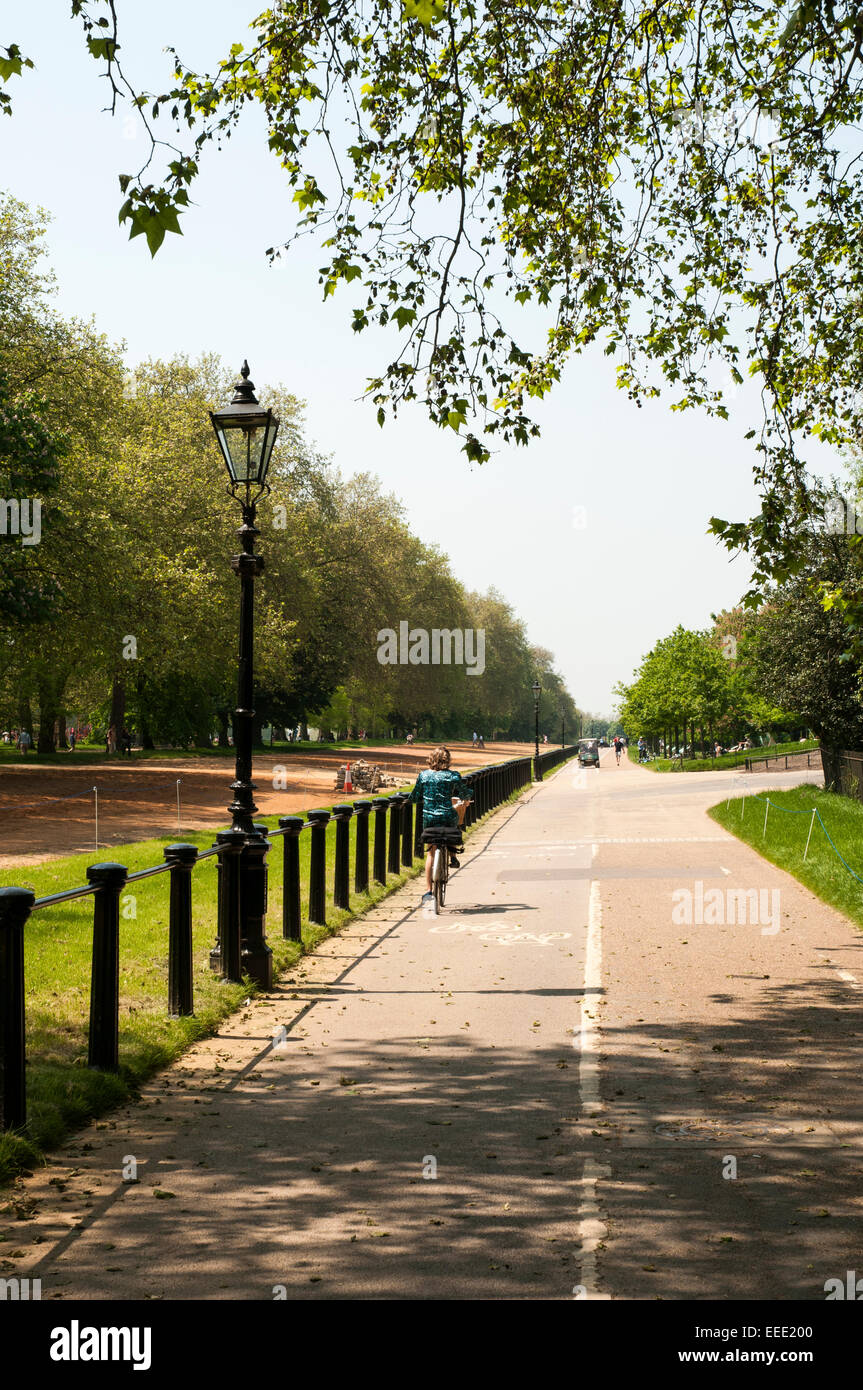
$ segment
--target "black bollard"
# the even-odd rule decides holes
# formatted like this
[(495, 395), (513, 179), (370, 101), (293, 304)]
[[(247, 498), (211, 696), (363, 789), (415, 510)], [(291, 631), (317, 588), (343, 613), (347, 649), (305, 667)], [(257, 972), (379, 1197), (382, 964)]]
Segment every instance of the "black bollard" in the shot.
[(89, 1037), (88, 1067), (112, 1071), (118, 1070), (119, 957), (119, 901), (128, 873), (126, 866), (111, 861), (87, 867), (86, 875), (89, 882), (95, 884)]
[(372, 800), (356, 800), (353, 804), (356, 828), (355, 835), (355, 862), (354, 889), (356, 893), (367, 893), (369, 886), (369, 816), (372, 806)]
[(164, 848), (163, 854), (170, 867), (169, 923), (168, 1010), (171, 1017), (191, 1016), (193, 1012), (193, 963), (191, 874), (197, 859), (197, 846), (186, 843), (175, 843)]
[(241, 972), (267, 992), (272, 988), (273, 978), (272, 949), (267, 945), (265, 928), (267, 905), (268, 881), (267, 856), (272, 844), (267, 837), (267, 825), (254, 823), (255, 835), (249, 836), (241, 857), (240, 879), (241, 939)]
[(333, 807), (333, 815), (336, 821), (336, 836), (334, 882), (334, 905), (338, 908), (350, 908), (349, 878), (349, 848), (350, 820), (353, 814), (353, 805), (345, 803)]
[(374, 800), (375, 824), (375, 833), (373, 855), (373, 874), (376, 882), (385, 885), (387, 881), (387, 812), (389, 804), (389, 798), (380, 798)]
[(26, 1123), (24, 929), (36, 897), (33, 890), (17, 887), (0, 888), (0, 1087), (2, 1091), (2, 1125), (5, 1130), (19, 1129)]
[(424, 854), (422, 838), (423, 828), (423, 804), (421, 799), (416, 805), (414, 824), (414, 841), (413, 850), (415, 858), (423, 858)]
[(299, 837), (304, 825), (302, 817), (280, 817), (279, 827), (285, 832), (283, 838), (283, 937), (296, 942), (301, 942), (301, 909)]
[(325, 810), (313, 810), (308, 812), (308, 820), (312, 822), (309, 903), (309, 921), (321, 925), (326, 925), (326, 829), (331, 814)]
[(474, 792), (474, 796), (468, 802), (464, 822), (465, 826), (469, 826), (473, 825), (476, 819), (476, 780), (473, 774), (470, 774), (464, 779)]
[(389, 802), (391, 810), (388, 852), (388, 871), (397, 875), (400, 871), (400, 828), (402, 797), (399, 793), (389, 798)]
[(411, 867), (413, 862), (413, 805), (409, 796), (405, 796), (403, 801), (401, 814), (402, 818), (402, 864), (406, 867)]
[(218, 944), (210, 954), (211, 967), (218, 969), (223, 979), (233, 983), (241, 983), (241, 907), (240, 903), (241, 857), (246, 844), (246, 835), (240, 830), (228, 830), (217, 833), (216, 841), (219, 852), (218, 872), (219, 876), (217, 917), (218, 921)]

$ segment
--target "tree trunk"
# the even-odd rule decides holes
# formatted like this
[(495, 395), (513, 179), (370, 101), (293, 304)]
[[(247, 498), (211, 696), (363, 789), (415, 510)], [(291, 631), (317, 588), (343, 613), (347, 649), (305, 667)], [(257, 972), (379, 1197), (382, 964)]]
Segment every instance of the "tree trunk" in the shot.
[(109, 724), (114, 726), (119, 748), (119, 742), (125, 722), (126, 712), (126, 694), (124, 680), (115, 674), (112, 685), (111, 706)]
[(31, 744), (33, 739), (33, 721), (32, 712), (29, 694), (25, 693), (19, 696), (18, 707), (18, 723), (19, 729), (26, 729), (31, 738)]
[(822, 738), (820, 744), (825, 790), (842, 793), (841, 781), (841, 770), (839, 756), (842, 750), (839, 744), (828, 744)]
[(194, 746), (200, 748), (206, 748), (210, 746), (211, 742), (210, 733), (209, 729), (203, 721), (198, 723), (194, 733)]
[(53, 753), (56, 749), (55, 726), (60, 709), (64, 682), (63, 678), (55, 674), (40, 678), (37, 686), (40, 712), (37, 752), (41, 754)]
[(66, 727), (66, 716), (64, 712), (58, 713), (58, 748), (62, 750), (68, 750), (68, 745)]
[(221, 747), (229, 747), (229, 729), (228, 714), (227, 710), (219, 710), (216, 715), (219, 726), (219, 742)]

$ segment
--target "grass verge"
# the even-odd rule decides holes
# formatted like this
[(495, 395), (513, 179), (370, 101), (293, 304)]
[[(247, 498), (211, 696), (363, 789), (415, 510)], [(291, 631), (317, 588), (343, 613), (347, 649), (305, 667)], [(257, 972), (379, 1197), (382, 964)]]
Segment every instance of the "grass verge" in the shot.
[[(169, 874), (133, 883), (121, 900), (119, 1041), (120, 1068), (116, 1075), (87, 1068), (93, 906), (90, 897), (39, 910), (31, 916), (25, 930), (25, 991), (28, 1119), (24, 1132), (0, 1132), (0, 1185), (33, 1166), (71, 1132), (137, 1094), (144, 1081), (177, 1058), (196, 1041), (210, 1034), (255, 991), (254, 984), (227, 984), (211, 972), (208, 957), (215, 940), (216, 902), (216, 857), (197, 865), (193, 877), (193, 919), (194, 1017), (179, 1019), (167, 1016)], [(367, 893), (353, 894), (350, 910), (332, 907), (336, 826), (331, 820), (327, 828), (327, 925), (311, 924), (308, 919), (310, 834), (300, 836), (302, 944), (286, 941), (281, 935), (283, 860), (281, 837), (274, 841), (268, 860), (268, 936), (277, 977), (307, 952), (421, 872), (422, 859), (388, 878), (386, 886), (372, 883)], [(109, 859), (125, 864), (130, 873), (163, 861), (163, 847), (176, 838), (165, 836), (97, 852), (55, 859), (44, 865), (0, 871), (0, 884), (32, 887), (38, 898), (86, 883), (85, 867)], [(214, 844), (214, 831), (186, 833), (184, 840), (203, 849)], [(376, 816), (369, 817), (369, 855), (373, 864)], [(352, 885), (356, 821), (350, 820)], [(274, 829), (277, 816), (259, 818)]]
[[(820, 898), (863, 927), (863, 887), (845, 867), (832, 847), (817, 817), (812, 826), (812, 809), (816, 808), (836, 848), (863, 879), (863, 805), (856, 801), (808, 784), (796, 788), (732, 798), (711, 808), (708, 813), (719, 824), (752, 847), (765, 858), (791, 874)], [(812, 831), (805, 863), (803, 857), (811, 824)], [(765, 834), (765, 811), (768, 798), (770, 803)]]
[[(680, 759), (655, 758), (648, 761), (644, 766), (651, 770), (664, 773), (686, 771), (724, 770), (744, 766), (747, 759), (756, 759), (768, 756), (801, 753), (820, 749), (818, 740), (809, 740), (803, 743), (799, 742), (784, 743), (752, 749), (747, 752), (734, 754), (724, 754), (719, 757), (684, 759), (682, 769)], [(638, 763), (638, 747), (630, 744), (628, 751), (633, 762)]]

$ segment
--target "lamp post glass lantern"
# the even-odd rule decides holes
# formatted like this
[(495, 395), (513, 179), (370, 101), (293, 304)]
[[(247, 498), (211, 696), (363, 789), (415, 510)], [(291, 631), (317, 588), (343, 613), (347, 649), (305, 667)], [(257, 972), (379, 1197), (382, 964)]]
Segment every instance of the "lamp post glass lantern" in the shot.
[(265, 488), (268, 469), (280, 422), (271, 409), (262, 408), (254, 394), (254, 385), (249, 379), (249, 362), (244, 361), (240, 381), (236, 383), (234, 394), (230, 405), (221, 410), (209, 413), (219, 446), (231, 480), (230, 488), (233, 492), (237, 486)]

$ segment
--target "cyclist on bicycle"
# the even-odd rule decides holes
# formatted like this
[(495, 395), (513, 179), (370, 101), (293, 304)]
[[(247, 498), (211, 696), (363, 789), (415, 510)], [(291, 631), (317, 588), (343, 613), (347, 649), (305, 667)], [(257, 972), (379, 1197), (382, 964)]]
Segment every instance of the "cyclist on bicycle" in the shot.
[[(462, 827), (468, 801), (473, 800), (474, 792), (450, 766), (451, 755), (446, 747), (441, 746), (432, 751), (428, 759), (428, 768), (420, 772), (409, 799), (422, 806), (423, 830), (432, 829), (436, 826)], [(429, 846), (425, 866), (427, 891), (423, 896), (423, 902), (433, 897), (432, 886), (432, 874), (434, 859), (434, 848)], [(450, 848), (450, 867), (458, 867), (458, 859)]]

